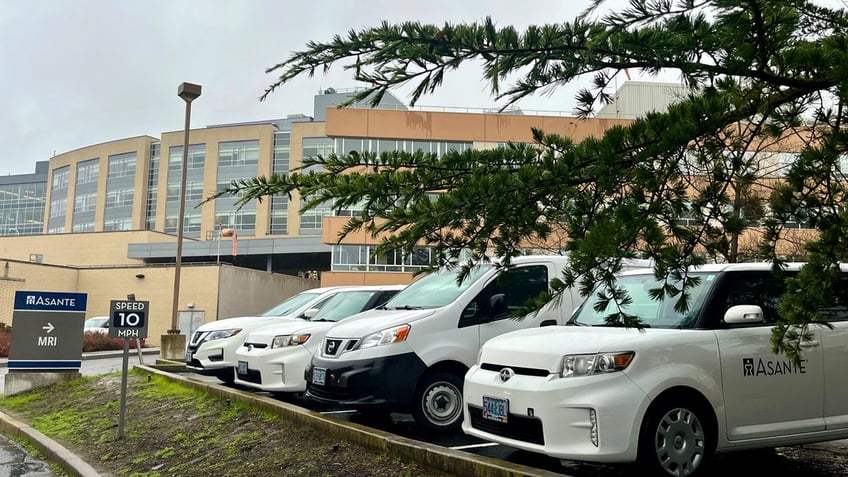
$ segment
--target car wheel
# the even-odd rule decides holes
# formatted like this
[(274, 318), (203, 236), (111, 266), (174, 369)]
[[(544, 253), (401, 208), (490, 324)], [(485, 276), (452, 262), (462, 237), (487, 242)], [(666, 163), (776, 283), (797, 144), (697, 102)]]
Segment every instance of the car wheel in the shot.
[(436, 373), (425, 377), (419, 385), (416, 391), (413, 411), (413, 415), (417, 424), (424, 429), (429, 431), (446, 432), (457, 430), (461, 425), (463, 410), (462, 388), (463, 384), (462, 379), (452, 373)]
[(688, 477), (697, 475), (703, 467), (711, 452), (711, 437), (705, 423), (708, 415), (700, 406), (689, 403), (684, 405), (667, 402), (653, 406), (646, 415), (640, 435), (638, 457), (639, 463), (652, 475), (663, 475), (679, 477)]

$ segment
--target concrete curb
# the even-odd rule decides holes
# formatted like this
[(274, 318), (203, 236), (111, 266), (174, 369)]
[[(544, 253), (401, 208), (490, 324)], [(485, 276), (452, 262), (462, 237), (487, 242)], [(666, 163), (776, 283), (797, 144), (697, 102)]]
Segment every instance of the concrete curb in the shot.
[(133, 372), (145, 372), (157, 374), (170, 381), (226, 399), (238, 400), (276, 414), (293, 422), (311, 426), (322, 433), (351, 441), (376, 451), (414, 461), (451, 474), (470, 477), (569, 477), (565, 474), (556, 473), (451, 449), (399, 436), (354, 423), (338, 419), (264, 396), (182, 376), (168, 372), (169, 365), (156, 366), (136, 365)]
[(61, 466), (66, 473), (75, 477), (100, 477), (99, 473), (87, 463), (66, 448), (51, 439), (39, 431), (22, 422), (12, 418), (4, 413), (0, 412), (0, 430), (7, 436), (27, 441), (42, 453), (48, 461), (56, 463)]

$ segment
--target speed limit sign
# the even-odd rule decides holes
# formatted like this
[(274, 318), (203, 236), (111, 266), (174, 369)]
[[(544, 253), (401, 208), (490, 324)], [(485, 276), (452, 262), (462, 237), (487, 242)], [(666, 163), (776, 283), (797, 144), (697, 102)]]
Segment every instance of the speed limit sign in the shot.
[(109, 332), (109, 338), (147, 338), (147, 314), (149, 307), (149, 301), (112, 300), (110, 309)]

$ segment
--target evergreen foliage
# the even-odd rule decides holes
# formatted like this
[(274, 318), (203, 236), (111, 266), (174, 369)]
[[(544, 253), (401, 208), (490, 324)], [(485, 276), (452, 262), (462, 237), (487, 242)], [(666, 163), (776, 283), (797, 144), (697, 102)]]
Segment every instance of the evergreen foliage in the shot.
[[(579, 117), (587, 117), (609, 98), (611, 83), (626, 70), (676, 71), (690, 89), (688, 96), (668, 109), (579, 142), (534, 130), (535, 144), (434, 155), (418, 153), (351, 154), (307, 159), (303, 168), (288, 175), (239, 180), (207, 199), (239, 193), (241, 203), (296, 191), (308, 199), (305, 209), (329, 203), (333, 208), (362, 210), (345, 229), (391, 234), (381, 247), (409, 251), (420, 242), (435, 247), (439, 264), (462, 265), (494, 255), (510, 257), (526, 242), (551, 244), (570, 255), (572, 263), (564, 279), (546, 299), (554, 299), (562, 288), (578, 284), (585, 295), (600, 283), (608, 285), (610, 299), (626, 302), (616, 291), (614, 276), (623, 259), (638, 256), (655, 260), (656, 274), (668, 284), (653, 293), (656, 299), (674, 299), (679, 309), (687, 307), (688, 267), (709, 261), (768, 260), (780, 266), (779, 244), (787, 239), (786, 224), (802, 221), (815, 228), (817, 235), (804, 245), (808, 266), (791, 284), (772, 338), (774, 349), (798, 360), (798, 339), (814, 324), (827, 325), (827, 318), (818, 311), (831, 302), (839, 265), (848, 255), (845, 102), (848, 97), (848, 17), (845, 10), (825, 8), (805, 0), (631, 0), (627, 9), (601, 15), (605, 1), (597, 0), (577, 19), (518, 30), (487, 19), (479, 23), (430, 25), (412, 21), (353, 30), (324, 42), (313, 42), (267, 71), (279, 75), (261, 99), (296, 77), (326, 71), (339, 63), (366, 87), (351, 100), (377, 103), (388, 90), (407, 83), (415, 85), (411, 103), (438, 89), (461, 64), (481, 65), (483, 80), (506, 108), (529, 95), (542, 94), (571, 81), (589, 82), (577, 95)], [(783, 181), (770, 181), (763, 153), (788, 140), (800, 145), (800, 157), (782, 172)], [(740, 252), (738, 238), (756, 221), (765, 230), (758, 247)], [(640, 325), (623, 314), (611, 318), (612, 324)], [(689, 226), (678, 223), (683, 215), (693, 218)]]

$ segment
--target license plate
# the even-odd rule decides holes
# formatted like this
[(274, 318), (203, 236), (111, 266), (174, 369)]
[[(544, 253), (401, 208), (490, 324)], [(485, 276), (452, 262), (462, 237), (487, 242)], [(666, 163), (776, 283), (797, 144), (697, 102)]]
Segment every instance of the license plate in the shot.
[(499, 422), (506, 423), (508, 416), (508, 400), (501, 398), (487, 396), (483, 396), (483, 418)]
[(326, 368), (314, 367), (313, 370), (312, 379), (312, 383), (316, 385), (324, 385), (326, 377)]
[(244, 361), (238, 361), (237, 366), (237, 373), (241, 375), (247, 375), (248, 373), (248, 363)]
[(192, 360), (192, 352), (190, 351), (186, 351), (186, 354), (185, 359), (186, 363), (190, 363)]

